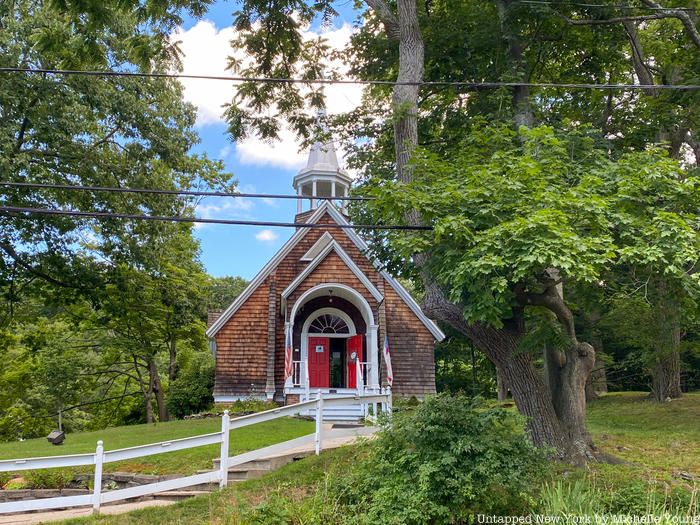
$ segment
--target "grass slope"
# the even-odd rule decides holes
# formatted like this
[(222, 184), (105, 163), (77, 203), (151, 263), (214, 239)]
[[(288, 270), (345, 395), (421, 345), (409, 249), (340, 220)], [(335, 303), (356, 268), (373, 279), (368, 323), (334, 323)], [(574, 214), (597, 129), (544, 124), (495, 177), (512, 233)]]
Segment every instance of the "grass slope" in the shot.
[[(45, 438), (33, 439), (22, 442), (0, 443), (0, 459), (8, 459), (73, 454), (94, 452), (98, 440), (103, 440), (105, 450), (110, 450), (216, 432), (221, 430), (220, 418), (198, 420), (176, 421), (161, 423), (114, 427), (92, 432), (68, 434), (63, 445), (59, 446), (50, 445)], [(206, 446), (114, 463), (104, 465), (107, 471), (137, 472), (147, 474), (163, 474), (174, 473), (191, 474), (200, 469), (212, 469), (212, 459), (219, 456), (219, 445)], [(282, 418), (233, 430), (230, 434), (230, 454), (234, 455), (305, 435), (314, 431), (314, 422), (291, 418)]]
[(312, 456), (290, 464), (259, 479), (236, 483), (222, 491), (194, 498), (166, 507), (155, 507), (138, 510), (126, 514), (83, 518), (65, 521), (66, 525), (82, 525), (95, 523), (117, 525), (161, 524), (166, 525), (235, 524), (256, 522), (251, 516), (246, 514), (251, 507), (272, 500), (280, 493), (288, 497), (301, 498), (310, 496), (311, 488), (328, 475), (342, 475), (343, 470), (350, 466), (356, 453), (356, 447), (343, 447), (338, 449), (325, 451), (319, 456)]
[(627, 465), (596, 465), (595, 469), (603, 479), (613, 483), (618, 479), (635, 477), (675, 484), (679, 482), (678, 472), (687, 472), (700, 476), (700, 392), (685, 394), (682, 398), (665, 403), (658, 403), (649, 399), (647, 393), (633, 392), (607, 394), (588, 406), (588, 425), (595, 444), (604, 452), (631, 463)]
[[(663, 404), (654, 403), (643, 393), (617, 393), (608, 395), (590, 404), (588, 412), (589, 427), (597, 445), (605, 451), (630, 463), (617, 465), (592, 465), (591, 471), (582, 474), (593, 480), (599, 490), (642, 479), (666, 481), (672, 484), (683, 484), (674, 474), (681, 470), (700, 476), (700, 393), (687, 394), (682, 399)], [(232, 485), (224, 491), (182, 502), (169, 507), (151, 508), (116, 516), (100, 516), (65, 522), (72, 524), (101, 523), (113, 525), (140, 524), (233, 524), (254, 522), (246, 512), (251, 506), (273, 502), (280, 493), (292, 498), (324, 497), (314, 493), (315, 487), (327, 476), (342, 476), (359, 452), (355, 446), (324, 452), (320, 457), (311, 457), (289, 465), (260, 479)]]

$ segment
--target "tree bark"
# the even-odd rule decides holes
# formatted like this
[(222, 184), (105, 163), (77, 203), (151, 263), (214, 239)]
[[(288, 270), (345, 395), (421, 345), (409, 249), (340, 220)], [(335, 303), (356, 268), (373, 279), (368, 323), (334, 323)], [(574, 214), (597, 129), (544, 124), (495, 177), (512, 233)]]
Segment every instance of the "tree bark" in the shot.
[(150, 357), (148, 362), (150, 390), (153, 394), (155, 398), (158, 411), (159, 422), (164, 422), (169, 420), (169, 417), (158, 370), (154, 357)]
[(682, 396), (680, 377), (680, 308), (665, 282), (661, 279), (656, 285), (656, 293), (659, 297), (654, 302), (653, 309), (656, 320), (656, 330), (658, 335), (654, 351), (654, 358), (652, 372), (652, 394), (655, 400), (662, 402), (668, 399), (678, 398)]
[(598, 398), (601, 393), (608, 393), (606, 367), (605, 362), (600, 359), (599, 354), (601, 347), (597, 344), (595, 344), (596, 352), (596, 358), (593, 369), (586, 384), (586, 401), (589, 402)]
[[(528, 80), (526, 72), (522, 70), (523, 64), (523, 55), (524, 47), (519, 36), (512, 28), (508, 19), (508, 12), (513, 2), (512, 0), (498, 0), (497, 4), (502, 35), (503, 35), (506, 41), (507, 49), (507, 56), (509, 64), (510, 73), (516, 78), (522, 78), (523, 83)], [(530, 128), (533, 126), (534, 118), (530, 101), (530, 90), (529, 86), (521, 85), (512, 87), (512, 105), (514, 113), (514, 123), (517, 130), (522, 126)]]
[(507, 399), (509, 388), (503, 376), (503, 372), (497, 367), (496, 369), (497, 389), (497, 397), (498, 401), (504, 401)]
[(169, 353), (169, 364), (168, 375), (170, 386), (177, 378), (178, 373), (177, 354), (177, 341), (175, 335), (171, 335), (168, 345)]

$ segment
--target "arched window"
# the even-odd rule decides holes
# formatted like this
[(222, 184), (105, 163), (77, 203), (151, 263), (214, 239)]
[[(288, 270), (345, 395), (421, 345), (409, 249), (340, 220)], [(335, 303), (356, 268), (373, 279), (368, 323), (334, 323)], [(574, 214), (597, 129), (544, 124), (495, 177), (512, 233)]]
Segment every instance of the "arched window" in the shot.
[(331, 314), (323, 314), (314, 319), (309, 328), (309, 333), (318, 334), (349, 334), (350, 330), (346, 322), (338, 316)]

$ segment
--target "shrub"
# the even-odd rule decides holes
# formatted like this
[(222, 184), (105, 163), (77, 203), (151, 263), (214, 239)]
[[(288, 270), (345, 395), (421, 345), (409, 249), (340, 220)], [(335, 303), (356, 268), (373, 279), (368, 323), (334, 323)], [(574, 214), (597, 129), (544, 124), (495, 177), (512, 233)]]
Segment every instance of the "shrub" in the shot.
[(24, 476), (28, 487), (35, 489), (60, 489), (68, 487), (75, 477), (75, 472), (70, 469), (47, 469), (27, 471)]
[(182, 370), (179, 376), (171, 385), (166, 403), (170, 413), (176, 417), (181, 418), (186, 415), (203, 411), (209, 408), (213, 402), (214, 372), (215, 363), (211, 355), (204, 352), (200, 352), (193, 355), (186, 368)]
[(337, 487), (346, 506), (355, 507), (351, 513), (359, 523), (459, 523), (472, 521), (476, 514), (497, 514), (504, 515), (527, 514), (534, 500), (533, 489), (546, 471), (546, 456), (531, 444), (523, 430), (520, 417), (504, 409), (487, 407), (479, 400), (443, 394), (430, 398), (413, 411), (395, 415), (391, 425), (385, 428), (369, 446), (370, 452)]
[(248, 399), (244, 400), (238, 400), (234, 402), (225, 404), (216, 405), (218, 411), (228, 410), (232, 418), (238, 415), (261, 412), (275, 408), (278, 408), (278, 405), (272, 401), (256, 399)]

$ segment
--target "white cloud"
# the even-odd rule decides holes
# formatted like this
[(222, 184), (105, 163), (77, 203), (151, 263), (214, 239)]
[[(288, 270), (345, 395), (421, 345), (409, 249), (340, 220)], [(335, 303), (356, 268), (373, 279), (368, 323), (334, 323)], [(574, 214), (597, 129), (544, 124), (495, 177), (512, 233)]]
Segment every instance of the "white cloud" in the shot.
[(225, 146), (221, 148), (218, 154), (218, 158), (221, 160), (225, 160), (229, 155), (231, 151), (231, 149), (230, 145), (225, 145)]
[(258, 232), (255, 236), (258, 241), (265, 242), (274, 242), (279, 238), (278, 234), (269, 229), (265, 229)]
[[(245, 62), (245, 57), (240, 51), (234, 52), (229, 43), (236, 35), (232, 27), (217, 29), (214, 23), (208, 20), (202, 20), (188, 30), (178, 28), (170, 38), (178, 42), (183, 55), (183, 73), (222, 76), (230, 76), (231, 72), (226, 69), (228, 57), (232, 55)], [(299, 151), (299, 144), (291, 130), (285, 126), (280, 133), (280, 141), (270, 143), (255, 137), (250, 137), (236, 144), (236, 153), (240, 162), (244, 164), (277, 167), (294, 171), (304, 166), (308, 153)], [(235, 91), (231, 82), (211, 80), (183, 79), (182, 83), (185, 89), (185, 98), (198, 107), (197, 124), (201, 126), (223, 122), (223, 105), (231, 101)], [(335, 114), (349, 111), (360, 104), (362, 92), (361, 85), (327, 85), (325, 90), (328, 113)], [(344, 24), (340, 28), (331, 27), (315, 31), (307, 29), (301, 33), (306, 41), (323, 37), (331, 48), (339, 50), (346, 46), (353, 32), (352, 25)], [(336, 59), (328, 62), (328, 67), (344, 75), (349, 67), (342, 60)], [(218, 154), (223, 159), (229, 152), (224, 149)]]

